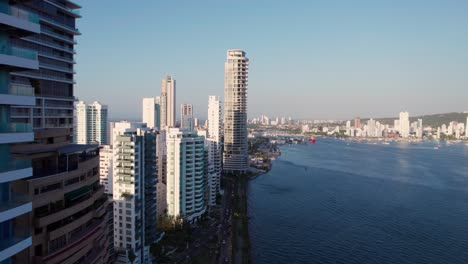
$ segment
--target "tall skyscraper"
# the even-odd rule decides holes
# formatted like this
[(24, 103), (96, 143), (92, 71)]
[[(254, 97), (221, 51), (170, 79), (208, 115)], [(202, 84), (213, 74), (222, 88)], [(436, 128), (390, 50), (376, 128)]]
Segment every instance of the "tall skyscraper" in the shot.
[(223, 155), (224, 165), (224, 170), (229, 173), (242, 174), (247, 172), (248, 168), (248, 152), (247, 129), (247, 97), (248, 69), (249, 61), (244, 51), (240, 50), (227, 50), (227, 60), (225, 63), (225, 77), (224, 100), (224, 151)]
[(150, 246), (156, 242), (156, 185), (157, 181), (156, 160), (156, 139), (157, 135), (155, 130), (147, 128), (145, 124), (139, 123), (130, 125), (126, 122), (120, 126), (116, 122), (116, 127), (122, 128), (115, 131), (116, 135), (114, 143), (113, 174), (113, 199), (115, 204), (114, 221), (115, 230), (114, 237), (114, 244), (118, 253), (118, 260), (128, 264), (131, 255), (135, 256), (134, 264), (138, 264), (151, 263)]
[(216, 197), (219, 192), (220, 188), (220, 178), (222, 170), (221, 161), (221, 123), (221, 104), (218, 96), (209, 96), (208, 105), (208, 117), (207, 122), (208, 128), (206, 141), (208, 148), (208, 205), (212, 206), (216, 204)]
[(96, 101), (91, 104), (86, 104), (82, 100), (75, 104), (74, 135), (74, 142), (78, 144), (98, 144), (103, 145), (108, 144), (108, 133), (107, 129), (108, 125), (108, 109), (106, 105), (103, 105)]
[(175, 218), (180, 217), (187, 221), (192, 222), (196, 221), (206, 210), (205, 195), (204, 138), (196, 135), (196, 132), (176, 128), (172, 128), (167, 131), (166, 143), (167, 159), (167, 214)]
[(0, 250), (0, 263), (29, 263), (28, 249), (32, 244), (32, 239), (30, 214), (32, 210), (32, 198), (22, 199), (21, 180), (31, 176), (33, 172), (30, 159), (17, 159), (12, 153), (13, 144), (32, 142), (34, 137), (29, 111), (22, 114), (26, 117), (21, 120), (16, 120), (10, 117), (15, 113), (14, 105), (24, 107), (31, 107), (35, 105), (35, 92), (33, 86), (15, 82), (12, 77), (15, 72), (19, 72), (38, 69), (39, 65), (36, 51), (28, 49), (22, 49), (10, 41), (10, 39), (31, 36), (40, 32), (39, 20), (38, 16), (14, 5), (12, 1), (0, 1), (0, 123), (0, 239), (1, 243)]
[(407, 112), (400, 112), (399, 124), (400, 130), (399, 128), (400, 136), (404, 138), (408, 138), (409, 136), (410, 130), (409, 113)]
[(142, 122), (147, 124), (148, 129), (149, 128), (153, 128), (159, 130), (160, 128), (160, 120), (161, 116), (160, 105), (160, 97), (146, 97), (148, 98), (143, 98), (142, 105)]
[(181, 128), (189, 130), (194, 130), (194, 122), (193, 109), (193, 105), (191, 104), (182, 104), (181, 107)]
[[(80, 17), (76, 9), (81, 7), (70, 1), (10, 1), (0, 0), (0, 90), (5, 94), (21, 96), (7, 99), (12, 106), (0, 99), (0, 122), (9, 133), (0, 133), (0, 157), (8, 159), (6, 163), (0, 162), (1, 167), (5, 164), (19, 172), (9, 173), (8, 178), (0, 177), (11, 184), (3, 185), (1, 199), (12, 199), (13, 210), (1, 211), (1, 237), (0, 262), (13, 263), (112, 263), (112, 248), (108, 247), (113, 226), (109, 222), (109, 212), (112, 208), (99, 183), (99, 150), (97, 145), (80, 145), (70, 144), (73, 125), (74, 95), (74, 36), (80, 34), (75, 25), (75, 20)], [(24, 179), (25, 174), (31, 172), (31, 168), (14, 165), (13, 153), (19, 157), (23, 157), (32, 160), (32, 176)], [(10, 132), (16, 132), (15, 146), (6, 146), (9, 141)], [(22, 193), (28, 202), (21, 199), (14, 200), (16, 193)], [(27, 144), (20, 144), (32, 139), (31, 124), (34, 130), (34, 141)], [(25, 219), (17, 220), (30, 211), (32, 201), (32, 211)], [(4, 218), (3, 213), (15, 213), (13, 217)]]
[(176, 119), (175, 117), (176, 113), (176, 107), (175, 109), (176, 101), (176, 82), (170, 75), (166, 75), (164, 79), (162, 80), (161, 91), (160, 101), (161, 115), (160, 121), (161, 125), (161, 129), (165, 129), (167, 127), (175, 127)]

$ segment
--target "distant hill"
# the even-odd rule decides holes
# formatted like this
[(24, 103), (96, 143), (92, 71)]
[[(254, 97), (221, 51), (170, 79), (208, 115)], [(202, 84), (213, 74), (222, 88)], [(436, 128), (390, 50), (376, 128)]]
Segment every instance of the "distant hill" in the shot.
[[(461, 113), (455, 112), (450, 113), (444, 113), (440, 114), (424, 115), (420, 116), (410, 117), (410, 122), (418, 121), (416, 119), (423, 119), (423, 126), (427, 126), (436, 127), (440, 126), (444, 124), (448, 125), (450, 121), (455, 121), (463, 123), (466, 123), (467, 118), (468, 114), (460, 112)], [(398, 117), (392, 117), (390, 118), (376, 118), (374, 119), (384, 124), (388, 124), (393, 126), (395, 120), (400, 118)], [(367, 122), (368, 118), (363, 120), (362, 118), (361, 123)]]

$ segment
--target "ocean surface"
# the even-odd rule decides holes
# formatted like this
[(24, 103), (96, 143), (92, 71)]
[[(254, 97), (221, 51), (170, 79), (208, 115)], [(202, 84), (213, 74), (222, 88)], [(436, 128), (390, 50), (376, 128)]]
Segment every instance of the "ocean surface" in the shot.
[(415, 143), (392, 143), (388, 145), (319, 138), (316, 144), (281, 146), (282, 155), (274, 161), (272, 171), (249, 182), (248, 199), (250, 222), (249, 227), (252, 263), (425, 263), (468, 263), (468, 147), (463, 143), (445, 144), (433, 142)]

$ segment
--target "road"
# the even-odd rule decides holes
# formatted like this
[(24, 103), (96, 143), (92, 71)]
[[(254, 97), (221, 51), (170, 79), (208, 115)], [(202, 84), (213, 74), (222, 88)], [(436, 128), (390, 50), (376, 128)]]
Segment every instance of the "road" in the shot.
[[(206, 250), (211, 251), (206, 247), (212, 238), (216, 236), (217, 244), (217, 252), (210, 252), (210, 256), (211, 258), (210, 263), (214, 264), (219, 263), (232, 263), (232, 235), (231, 226), (233, 214), (233, 191), (234, 185), (233, 180), (226, 177), (224, 187), (224, 195), (222, 196), (221, 205), (219, 208), (220, 214), (220, 219), (210, 224), (210, 228), (197, 228), (193, 231), (191, 236), (195, 240), (191, 243), (187, 242), (187, 248), (182, 252), (171, 256), (171, 263), (190, 263), (191, 258), (195, 257), (201, 254)], [(234, 192), (235, 195), (238, 192)]]

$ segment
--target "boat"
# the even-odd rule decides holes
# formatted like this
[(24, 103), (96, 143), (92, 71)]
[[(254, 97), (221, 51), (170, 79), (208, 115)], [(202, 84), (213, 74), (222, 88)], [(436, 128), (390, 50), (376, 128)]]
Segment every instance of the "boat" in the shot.
[(310, 137), (309, 140), (310, 143), (315, 144), (316, 140), (314, 137)]

